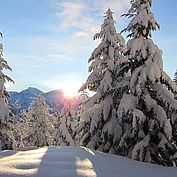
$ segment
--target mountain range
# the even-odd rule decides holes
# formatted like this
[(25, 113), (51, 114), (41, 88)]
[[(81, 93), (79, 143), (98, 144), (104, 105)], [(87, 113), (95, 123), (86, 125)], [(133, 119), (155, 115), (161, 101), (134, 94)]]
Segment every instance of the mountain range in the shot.
[(14, 114), (16, 113), (16, 107), (15, 105), (17, 102), (19, 106), (20, 104), (20, 108), (18, 109), (22, 110), (27, 109), (33, 100), (37, 100), (39, 96), (39, 95), (43, 95), (45, 98), (46, 103), (49, 105), (51, 113), (52, 112), (60, 112), (61, 108), (63, 107), (63, 103), (65, 98), (64, 94), (62, 90), (54, 90), (47, 92), (46, 93), (36, 88), (30, 87), (20, 92), (10, 91), (11, 98), (9, 100), (9, 104), (11, 109)]

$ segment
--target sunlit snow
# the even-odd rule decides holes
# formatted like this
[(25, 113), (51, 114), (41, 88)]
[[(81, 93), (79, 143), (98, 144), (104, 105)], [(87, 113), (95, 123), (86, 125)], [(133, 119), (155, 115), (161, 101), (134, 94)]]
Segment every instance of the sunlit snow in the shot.
[(133, 161), (123, 157), (107, 154), (102, 153), (95, 151), (82, 147), (45, 147), (41, 148), (31, 148), (31, 150), (23, 149), (20, 151), (6, 151), (0, 152), (0, 177), (49, 177), (176, 177), (177, 172), (177, 168), (172, 168), (149, 164)]

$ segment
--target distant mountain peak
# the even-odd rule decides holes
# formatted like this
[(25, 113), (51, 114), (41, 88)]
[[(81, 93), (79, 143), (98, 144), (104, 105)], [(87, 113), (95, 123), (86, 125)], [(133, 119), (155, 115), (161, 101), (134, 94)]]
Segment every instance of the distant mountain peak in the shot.
[(46, 93), (34, 87), (28, 87), (28, 88), (23, 90), (20, 92), (10, 92), (11, 98), (9, 99), (9, 103), (12, 108), (12, 112), (15, 113), (15, 109), (13, 112), (14, 105), (17, 101), (21, 105), (21, 109), (27, 109), (33, 100), (39, 99), (38, 98), (41, 93), (45, 98), (46, 102), (54, 111), (54, 112), (58, 111), (56, 112), (60, 111), (63, 106), (64, 94), (62, 90), (61, 89), (55, 90), (54, 90), (47, 92)]
[(28, 87), (28, 88), (20, 92), (25, 92), (23, 91), (28, 92), (39, 92), (44, 93), (44, 92), (34, 87)]

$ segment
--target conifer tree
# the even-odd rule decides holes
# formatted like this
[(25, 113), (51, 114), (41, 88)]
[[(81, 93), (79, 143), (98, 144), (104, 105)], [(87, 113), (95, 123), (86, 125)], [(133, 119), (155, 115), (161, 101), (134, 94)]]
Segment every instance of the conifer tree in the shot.
[[(8, 105), (8, 100), (10, 96), (6, 89), (4, 85), (5, 83), (11, 81), (9, 82), (14, 82), (11, 78), (4, 74), (3, 71), (4, 69), (12, 71), (12, 70), (9, 66), (6, 60), (4, 59), (3, 54), (3, 46), (4, 45), (0, 44), (0, 150), (11, 149), (12, 149), (12, 141), (9, 135), (10, 132), (12, 127), (12, 117), (10, 117), (10, 113)], [(1, 35), (2, 37), (2, 33), (0, 33)]]
[(81, 135), (82, 135), (82, 131), (80, 131), (80, 127), (79, 125), (81, 121), (82, 117), (83, 119), (84, 110), (84, 106), (88, 100), (89, 98), (88, 94), (84, 89), (84, 92), (83, 90), (78, 98), (78, 103), (79, 105), (74, 117), (75, 121), (79, 122), (78, 123), (76, 126), (76, 130), (75, 133), (76, 133), (74, 137), (75, 144), (78, 146), (80, 145)]
[(75, 146), (74, 135), (75, 137), (75, 131), (78, 121), (73, 118), (71, 99), (70, 98), (66, 98), (64, 102), (64, 106), (61, 111), (60, 118), (59, 126), (55, 136), (55, 145), (60, 146)]
[(77, 108), (75, 114), (75, 119), (79, 121), (80, 121), (81, 118), (83, 114), (83, 107), (85, 103), (89, 98), (88, 94), (85, 90), (83, 91), (82, 91), (80, 95), (77, 99), (77, 105), (78, 103)]
[[(173, 118), (172, 116), (173, 120), (173, 130), (174, 142), (177, 147), (177, 125), (176, 114), (173, 114)], [(177, 72), (176, 70), (173, 81), (177, 86)], [(177, 91), (175, 94), (175, 98), (177, 101)], [(176, 157), (177, 159), (177, 156)]]
[(24, 147), (33, 146), (32, 142), (30, 138), (32, 130), (33, 124), (32, 117), (28, 110), (27, 108), (27, 110), (23, 110), (22, 112), (18, 114), (18, 118), (16, 122), (15, 121), (15, 125), (16, 129), (13, 131), (15, 136), (16, 140), (17, 147)]
[(21, 141), (21, 146), (39, 146), (37, 147), (53, 145), (54, 133), (54, 127), (52, 123), (52, 115), (49, 114), (49, 108), (47, 104), (45, 103), (45, 99), (41, 94), (39, 98), (37, 101), (33, 101), (24, 114), (23, 112), (24, 117), (23, 126), (21, 134), (22, 138), (21, 136), (22, 143)]
[(173, 144), (174, 140), (174, 125), (177, 120), (177, 100), (174, 99), (174, 95), (177, 91), (177, 87), (163, 69), (162, 52), (154, 43), (151, 38), (151, 32), (158, 29), (159, 26), (155, 19), (154, 15), (151, 11), (152, 0), (131, 0), (131, 7), (128, 13), (124, 15), (133, 18), (125, 30), (131, 33), (127, 36), (131, 37), (127, 44), (127, 50), (126, 55), (129, 61), (125, 63), (118, 75), (120, 75), (129, 70), (131, 71), (130, 87), (129, 93), (124, 94), (117, 111), (118, 116), (123, 132), (119, 146), (118, 154), (119, 154), (141, 161), (159, 164), (167, 166), (172, 166), (174, 162), (173, 161), (175, 157), (176, 149)]
[(100, 33), (97, 33), (92, 39), (101, 39), (101, 42), (98, 46), (93, 52), (89, 60), (90, 65), (89, 70), (91, 73), (86, 82), (81, 88), (80, 91), (88, 89), (89, 91), (96, 92), (94, 96), (90, 97), (85, 103), (83, 113), (78, 130), (79, 132), (82, 131), (81, 139), (80, 144), (84, 146), (106, 152), (110, 152), (115, 153), (117, 145), (116, 145), (120, 138), (121, 134), (121, 128), (117, 119), (116, 115), (116, 111), (119, 100), (117, 95), (119, 94), (119, 88), (125, 89), (126, 91), (128, 82), (125, 78), (123, 83), (119, 83), (122, 81), (122, 77), (115, 77), (115, 73), (118, 72), (119, 65), (127, 59), (123, 55), (124, 43), (125, 43), (123, 38), (120, 34), (116, 32), (115, 26), (115, 22), (113, 18), (113, 13), (109, 8), (105, 14), (104, 24), (102, 24)]

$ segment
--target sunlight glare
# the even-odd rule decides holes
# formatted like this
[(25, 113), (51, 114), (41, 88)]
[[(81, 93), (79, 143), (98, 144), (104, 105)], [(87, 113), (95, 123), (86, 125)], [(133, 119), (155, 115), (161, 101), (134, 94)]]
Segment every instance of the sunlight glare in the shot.
[(69, 81), (67, 80), (65, 81), (64, 81), (60, 83), (62, 85), (57, 85), (56, 83), (55, 90), (56, 88), (58, 89), (62, 89), (63, 92), (65, 97), (67, 97), (71, 98), (78, 95), (79, 94), (78, 91), (81, 85), (81, 83), (73, 80)]
[(65, 97), (73, 97), (78, 95), (78, 88), (76, 88), (72, 86), (66, 88), (62, 88), (62, 89), (64, 93)]
[(93, 164), (91, 160), (87, 158), (83, 159), (80, 159), (78, 156), (76, 159), (76, 163), (77, 169), (76, 171), (78, 176), (82, 176), (93, 177), (97, 177), (97, 175), (94, 169)]

